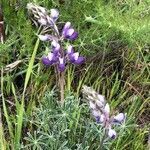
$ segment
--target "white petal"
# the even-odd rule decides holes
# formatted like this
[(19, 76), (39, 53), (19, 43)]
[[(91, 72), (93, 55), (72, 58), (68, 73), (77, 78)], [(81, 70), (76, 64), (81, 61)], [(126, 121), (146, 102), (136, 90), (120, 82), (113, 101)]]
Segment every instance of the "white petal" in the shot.
[(64, 59), (63, 58), (59, 58), (59, 62), (60, 64), (64, 64)]
[(64, 29), (70, 28), (71, 24), (70, 22), (66, 22), (65, 27), (64, 25)]
[(60, 48), (59, 42), (58, 44), (54, 39), (51, 44), (51, 45), (57, 49), (58, 51)]
[(70, 44), (67, 49), (68, 54), (70, 54), (72, 51), (73, 48)]
[(103, 123), (105, 119), (105, 116), (102, 114), (100, 117), (100, 122)]
[(74, 29), (69, 29), (67, 32), (68, 35), (71, 36), (72, 36), (73, 32), (74, 34)]
[(79, 52), (77, 52), (73, 54), (75, 60), (78, 60), (79, 54)]
[(116, 131), (110, 128), (108, 132), (109, 139), (110, 138), (115, 139), (116, 137)]
[(51, 61), (53, 58), (54, 54), (50, 52), (49, 54), (48, 52), (48, 59)]
[(51, 17), (55, 20), (58, 18), (59, 14), (59, 13), (57, 9), (51, 9)]
[(89, 101), (90, 108), (92, 109), (96, 109), (96, 105), (91, 101)]
[(39, 20), (38, 18), (38, 22), (42, 25), (47, 25), (47, 23), (46, 19), (40, 18)]
[(125, 119), (125, 114), (121, 113), (120, 113), (114, 117), (114, 121), (116, 121), (120, 123), (124, 121)]
[(105, 97), (102, 95), (98, 94), (98, 97), (99, 101), (102, 101), (100, 102), (105, 103)]
[(49, 35), (38, 35), (39, 39), (42, 41), (47, 41), (49, 39)]
[(57, 43), (54, 39), (51, 43), (52, 46), (56, 47), (58, 43)]
[(101, 108), (105, 106), (104, 105), (101, 101), (97, 100), (96, 102), (97, 106)]
[(92, 113), (94, 117), (99, 117), (100, 116), (100, 112), (97, 110), (93, 110)]
[(49, 24), (52, 25), (54, 24), (54, 22), (52, 18), (47, 15), (46, 17)]
[(104, 109), (105, 113), (109, 114), (110, 112), (110, 108), (108, 103), (106, 104)]

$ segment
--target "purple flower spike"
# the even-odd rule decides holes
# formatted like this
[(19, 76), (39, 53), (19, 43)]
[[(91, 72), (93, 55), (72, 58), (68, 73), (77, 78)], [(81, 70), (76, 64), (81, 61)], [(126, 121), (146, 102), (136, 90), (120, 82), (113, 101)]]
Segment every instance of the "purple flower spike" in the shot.
[(78, 37), (78, 33), (71, 27), (71, 23), (69, 22), (67, 22), (64, 27), (62, 33), (63, 37), (70, 40), (74, 40)]
[(121, 113), (120, 113), (113, 118), (113, 123), (115, 124), (119, 123), (117, 124), (121, 124), (125, 119), (125, 114)]
[(65, 65), (64, 58), (59, 58), (59, 63), (58, 67), (60, 72), (63, 72), (65, 69)]
[(51, 13), (50, 17), (55, 21), (58, 19), (59, 15), (59, 13), (57, 9), (51, 9), (51, 11), (50, 9)]
[(52, 61), (49, 60), (48, 57), (44, 56), (43, 58), (42, 56), (42, 63), (47, 66), (54, 64), (52, 62)]
[(116, 131), (110, 128), (109, 127), (108, 134), (109, 138), (114, 139), (116, 138)]

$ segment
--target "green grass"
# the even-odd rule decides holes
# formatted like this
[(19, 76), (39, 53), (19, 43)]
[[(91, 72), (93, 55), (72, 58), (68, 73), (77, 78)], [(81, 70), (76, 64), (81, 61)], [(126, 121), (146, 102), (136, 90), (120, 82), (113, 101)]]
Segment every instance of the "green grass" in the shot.
[[(0, 97), (1, 101), (0, 122), (0, 149), (5, 150), (29, 149), (46, 150), (52, 149), (57, 150), (66, 149), (90, 150), (99, 149), (102, 128), (94, 122), (87, 104), (82, 97), (81, 89), (84, 84), (92, 87), (100, 93), (104, 95), (111, 106), (112, 113), (121, 112), (127, 113), (127, 118), (125, 124), (118, 128), (116, 128), (118, 135), (117, 139), (112, 141), (108, 139), (105, 143), (105, 149), (122, 150), (126, 149), (133, 150), (143, 150), (148, 149), (149, 121), (148, 118), (150, 98), (149, 100), (150, 71), (149, 58), (150, 24), (149, 20), (150, 8), (150, 0), (141, 1), (121, 0), (78, 0), (66, 1), (61, 3), (57, 0), (50, 1), (46, 0), (36, 0), (37, 3), (49, 9), (55, 7), (60, 10), (60, 21), (71, 21), (73, 25), (79, 32), (79, 38), (73, 44), (79, 52), (86, 56), (86, 64), (81, 67), (70, 66), (66, 72), (65, 105), (63, 108), (59, 106), (58, 90), (55, 86), (55, 75), (52, 69), (46, 69), (41, 63), (40, 59), (45, 52), (46, 47), (50, 47), (48, 43), (44, 44), (41, 42), (37, 41), (38, 28), (32, 25), (27, 13), (26, 6), (28, 0), (21, 1), (9, 1), (1, 0), (4, 15), (6, 39), (5, 44), (0, 44), (0, 52), (1, 84)], [(15, 66), (11, 68), (6, 66), (19, 60), (21, 61)]]

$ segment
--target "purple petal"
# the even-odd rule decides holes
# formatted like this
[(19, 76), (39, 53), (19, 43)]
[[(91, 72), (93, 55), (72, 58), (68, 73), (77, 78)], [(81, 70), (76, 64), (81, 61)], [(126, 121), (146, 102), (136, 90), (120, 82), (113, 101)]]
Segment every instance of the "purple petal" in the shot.
[(78, 33), (76, 31), (69, 37), (68, 38), (68, 39), (73, 40), (77, 39), (78, 37)]
[(67, 22), (64, 27), (62, 33), (63, 37), (70, 40), (74, 40), (78, 37), (78, 33), (71, 27), (71, 23), (69, 22)]
[(42, 57), (42, 63), (47, 66), (54, 64), (52, 63), (54, 62), (50, 61), (47, 57)]
[(120, 113), (118, 115), (113, 118), (113, 122), (114, 124), (117, 123), (121, 124), (125, 119), (125, 114), (121, 113)]
[(72, 63), (79, 65), (85, 62), (85, 58), (83, 57), (77, 57), (79, 58)]
[(100, 116), (97, 116), (95, 117), (96, 123), (100, 123)]
[(73, 54), (70, 54), (69, 57), (71, 63), (74, 63), (75, 62), (75, 58)]
[(58, 67), (59, 71), (62, 72), (65, 70), (65, 64), (59, 64)]

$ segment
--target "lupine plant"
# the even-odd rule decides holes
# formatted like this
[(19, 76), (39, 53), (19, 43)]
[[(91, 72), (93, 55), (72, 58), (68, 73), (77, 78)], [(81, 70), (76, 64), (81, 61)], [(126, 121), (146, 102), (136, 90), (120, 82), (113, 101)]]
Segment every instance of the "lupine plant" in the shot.
[(56, 9), (52, 9), (49, 11), (45, 8), (40, 6), (34, 5), (36, 4), (29, 3), (27, 6), (29, 13), (33, 15), (33, 19), (36, 24), (40, 24), (43, 28), (43, 30), (50, 28), (52, 29), (50, 34), (42, 34), (38, 35), (38, 36), (41, 41), (50, 42), (51, 44), (50, 50), (49, 50), (48, 54), (43, 56), (42, 59), (43, 64), (48, 67), (50, 66), (54, 66), (56, 77), (57, 82), (60, 89), (60, 94), (61, 102), (62, 106), (64, 102), (64, 96), (65, 76), (65, 71), (67, 67), (67, 65), (71, 63), (77, 65), (84, 63), (85, 59), (85, 58), (79, 55), (79, 52), (75, 52), (74, 47), (70, 44), (68, 44), (67, 44), (66, 48), (67, 47), (65, 51), (65, 48), (62, 46), (66, 45), (66, 42), (69, 43), (69, 41), (73, 41), (77, 39), (78, 35), (79, 34), (75, 31), (70, 22), (66, 22), (64, 25), (63, 29), (60, 31), (59, 31), (56, 20), (57, 21), (59, 17), (59, 11)]
[(83, 87), (82, 91), (85, 98), (86, 99), (87, 99), (89, 103), (89, 107), (93, 116), (95, 119), (96, 123), (101, 125), (103, 128), (103, 133), (104, 133), (100, 143), (100, 147), (102, 148), (103, 147), (103, 143), (106, 137), (109, 137), (111, 139), (115, 139), (117, 134), (115, 130), (113, 129), (112, 128), (113, 125), (119, 125), (125, 121), (125, 114), (123, 113), (119, 113), (119, 114), (115, 116), (111, 116), (110, 113), (110, 107), (108, 103), (107, 104), (104, 96), (99, 94), (94, 90), (90, 87), (84, 86)]

